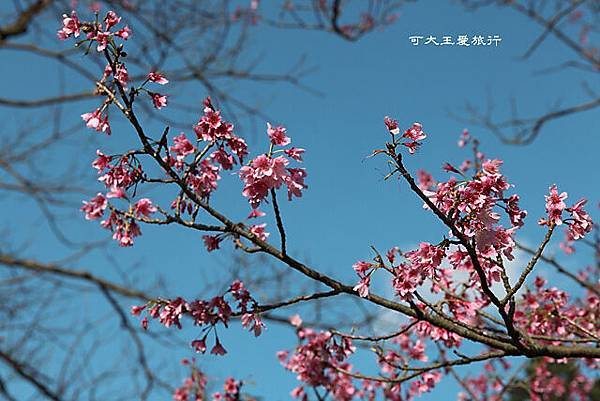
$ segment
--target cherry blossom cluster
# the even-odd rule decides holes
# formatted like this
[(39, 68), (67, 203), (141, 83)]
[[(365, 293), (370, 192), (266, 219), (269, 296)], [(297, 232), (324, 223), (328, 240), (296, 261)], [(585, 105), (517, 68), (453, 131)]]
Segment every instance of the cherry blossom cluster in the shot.
[[(173, 138), (173, 145), (168, 148), (169, 153), (163, 158), (169, 165), (179, 171), (183, 171), (185, 183), (201, 198), (206, 199), (218, 188), (218, 182), (221, 178), (220, 174), (222, 170), (231, 170), (237, 162), (242, 163), (244, 158), (248, 153), (247, 145), (243, 139), (233, 133), (234, 125), (223, 119), (220, 110), (216, 110), (211, 100), (208, 96), (204, 101), (204, 107), (203, 114), (193, 129), (196, 135), (197, 143), (205, 145), (200, 152), (183, 132)], [(192, 203), (182, 194), (174, 200), (171, 207), (179, 212), (192, 211)]]
[(256, 157), (240, 169), (239, 175), (244, 184), (243, 194), (248, 200), (253, 209), (257, 209), (268, 196), (270, 191), (278, 189), (283, 185), (287, 186), (288, 199), (292, 200), (292, 196), (301, 197), (303, 189), (308, 188), (304, 182), (307, 175), (305, 168), (289, 168), (290, 161), (287, 157), (301, 163), (304, 149), (292, 147), (281, 149), (291, 143), (291, 139), (287, 136), (286, 128), (280, 126), (274, 127), (267, 123), (267, 132), (271, 145), (269, 151)]
[(533, 288), (528, 288), (521, 297), (515, 315), (515, 319), (522, 327), (526, 328), (528, 334), (550, 338), (574, 338), (579, 334), (586, 334), (597, 337), (600, 331), (595, 323), (600, 317), (600, 298), (595, 294), (590, 292), (582, 299), (569, 300), (569, 294), (554, 287), (547, 287), (547, 281), (539, 276), (535, 279)]
[[(92, 164), (100, 176), (98, 180), (104, 184), (107, 190), (106, 194), (100, 193), (88, 201), (84, 201), (80, 211), (84, 212), (86, 220), (96, 220), (103, 217), (106, 209), (110, 208), (111, 212), (108, 218), (101, 221), (101, 226), (113, 232), (113, 238), (118, 241), (120, 246), (132, 246), (134, 238), (142, 234), (136, 220), (146, 218), (157, 212), (157, 208), (149, 198), (142, 198), (133, 204), (127, 192), (130, 188), (137, 186), (142, 177), (143, 172), (142, 167), (138, 159), (131, 155), (117, 157), (106, 155), (97, 149), (97, 157)], [(107, 201), (112, 198), (129, 201), (129, 211), (122, 212), (111, 206)]]
[(181, 386), (176, 388), (173, 394), (173, 401), (206, 401), (206, 389), (208, 381), (206, 375), (195, 366), (195, 360), (190, 361), (187, 359), (182, 359), (181, 364), (190, 367), (190, 375), (185, 378)]
[(199, 300), (187, 301), (180, 297), (171, 300), (159, 299), (151, 301), (144, 305), (132, 307), (131, 311), (133, 315), (140, 316), (145, 310), (147, 314), (142, 320), (142, 328), (147, 329), (149, 321), (148, 316), (152, 319), (158, 319), (160, 323), (166, 327), (174, 326), (180, 329), (182, 328), (181, 319), (185, 314), (193, 320), (194, 325), (201, 327), (201, 337), (192, 341), (191, 346), (196, 352), (205, 353), (207, 349), (206, 341), (209, 334), (214, 332), (215, 342), (210, 353), (217, 355), (223, 355), (227, 352), (220, 342), (216, 328), (220, 324), (227, 328), (232, 317), (241, 316), (242, 326), (253, 332), (255, 336), (259, 336), (265, 327), (258, 312), (258, 304), (245, 287), (241, 281), (235, 280), (224, 295), (216, 296), (209, 300)]
[(292, 390), (292, 396), (304, 401), (308, 399), (308, 395), (305, 386), (312, 387), (321, 387), (330, 393), (335, 400), (352, 400), (359, 390), (355, 387), (351, 376), (345, 373), (351, 371), (352, 367), (346, 360), (356, 350), (350, 339), (344, 337), (338, 341), (331, 332), (317, 332), (309, 328), (301, 328), (301, 320), (296, 317), (295, 322), (298, 326), (297, 333), (300, 344), (291, 355), (286, 351), (280, 351), (277, 356), (284, 367), (297, 375), (297, 379), (305, 384)]
[(98, 22), (98, 18), (93, 22), (81, 22), (78, 17), (76, 12), (72, 11), (70, 15), (63, 14), (62, 27), (58, 30), (57, 35), (60, 40), (65, 40), (70, 37), (78, 38), (82, 32), (86, 35), (86, 39), (82, 40), (79, 44), (87, 42), (95, 43), (98, 52), (104, 51), (110, 42), (114, 41), (116, 37), (126, 40), (131, 36), (131, 30), (127, 25), (114, 32), (110, 30), (121, 22), (121, 18), (113, 11), (108, 12), (102, 22)]
[[(190, 366), (190, 375), (184, 379), (182, 386), (176, 388), (173, 394), (174, 401), (205, 401), (209, 400), (207, 393), (208, 380), (206, 375), (195, 365), (195, 359), (190, 360), (184, 359), (180, 362), (186, 366)], [(243, 381), (236, 380), (232, 377), (228, 377), (224, 382), (222, 391), (214, 392), (210, 399), (213, 401), (255, 401), (255, 398), (242, 393)]]
[[(383, 150), (376, 150), (372, 155), (387, 154), (393, 170), (387, 178), (399, 174), (449, 231), (441, 239), (420, 242), (417, 248), (405, 252), (394, 246), (382, 255), (373, 246), (373, 260), (361, 260), (352, 265), (359, 282), (352, 288), (340, 286), (344, 291), (378, 303), (370, 288), (373, 274), (379, 270), (390, 275), (390, 283), (400, 307), (408, 305), (414, 313), (398, 334), (374, 340), (379, 376), (363, 375), (349, 362), (356, 349), (352, 339), (365, 339), (335, 331), (318, 331), (304, 326), (298, 315), (291, 319), (299, 341), (293, 352), (281, 351), (277, 356), (286, 369), (296, 374), (301, 384), (291, 392), (294, 397), (306, 401), (309, 387), (322, 389), (336, 401), (363, 399), (409, 400), (433, 389), (442, 377), (441, 365), (418, 368), (409, 365), (428, 362), (433, 356), (427, 345), (436, 344), (438, 361), (445, 359), (446, 353), (459, 355), (459, 348), (470, 335), (446, 327), (483, 327), (477, 334), (493, 341), (505, 341), (519, 351), (533, 345), (560, 345), (574, 341), (597, 339), (600, 299), (591, 287), (582, 299), (572, 297), (538, 277), (531, 287), (525, 281), (537, 259), (527, 266), (517, 285), (510, 282), (504, 262), (514, 260), (515, 234), (524, 224), (527, 212), (519, 207), (520, 199), (501, 170), (503, 160), (487, 158), (479, 149), (479, 141), (464, 130), (457, 145), (473, 147), (473, 156), (456, 167), (448, 162), (442, 166), (445, 178), (439, 182), (428, 172), (419, 170), (414, 178), (403, 165), (403, 154), (415, 154), (427, 137), (421, 124), (416, 122), (402, 132), (397, 121), (387, 116), (383, 122), (392, 139)], [(243, 184), (241, 192), (252, 208), (247, 220), (266, 216), (258, 207), (271, 202), (278, 224), (285, 261), (285, 237), (276, 195), (285, 186), (289, 201), (303, 194), (307, 172), (293, 164), (301, 162), (305, 150), (292, 146), (285, 126), (267, 124), (268, 150), (245, 162), (249, 153), (247, 143), (234, 132), (234, 125), (225, 119), (209, 97), (204, 100), (202, 114), (192, 128), (195, 138), (190, 140), (184, 131), (171, 138), (166, 130), (159, 141), (145, 135), (133, 113), (133, 103), (141, 92), (149, 95), (156, 110), (167, 106), (167, 96), (147, 89), (146, 84), (167, 85), (166, 76), (153, 70), (139, 86), (133, 85), (123, 60), (128, 57), (116, 40), (129, 38), (130, 29), (113, 30), (122, 19), (111, 11), (100, 21), (80, 22), (75, 12), (65, 17), (58, 35), (61, 39), (86, 35), (77, 45), (86, 43), (104, 55), (108, 62), (98, 83), (98, 94), (107, 96), (99, 108), (81, 116), (89, 128), (111, 135), (107, 109), (114, 104), (133, 124), (144, 148), (117, 155), (107, 155), (98, 150), (93, 164), (105, 189), (80, 207), (87, 220), (99, 220), (121, 246), (130, 246), (141, 233), (139, 223), (169, 224), (175, 222), (209, 232), (201, 237), (208, 252), (218, 249), (224, 238), (232, 238), (236, 247), (251, 251), (262, 250), (269, 236), (265, 223), (248, 224), (233, 222), (213, 210), (210, 202), (224, 171), (235, 171)], [(216, 332), (220, 326), (227, 327), (232, 319), (239, 317), (243, 326), (259, 337), (265, 327), (260, 315), (261, 308), (240, 281), (234, 281), (225, 293), (207, 300), (157, 299), (131, 309), (134, 316), (145, 314), (140, 324), (146, 329), (153, 318), (166, 327), (181, 327), (185, 315), (201, 330), (190, 346), (197, 352), (206, 353), (209, 334), (215, 336), (209, 353), (217, 355), (227, 354)], [(538, 252), (538, 259), (557, 226), (566, 227), (566, 241), (561, 245), (566, 252), (572, 252), (574, 241), (582, 239), (593, 230), (592, 219), (584, 209), (585, 199), (567, 206), (567, 194), (552, 186), (546, 198), (546, 215), (538, 223), (547, 228), (546, 237)], [(536, 367), (529, 398), (540, 401), (552, 386), (556, 393), (584, 399), (592, 383), (581, 373), (570, 383), (553, 374), (547, 366), (560, 361), (542, 360)], [(485, 364), (485, 372), (465, 380), (465, 386), (492, 400), (506, 387), (498, 372), (509, 370), (505, 360)], [(171, 215), (147, 198), (135, 199), (138, 187), (148, 182), (176, 184), (180, 191), (171, 204)], [(173, 396), (176, 401), (204, 400), (207, 380), (194, 366), (191, 374)], [(222, 392), (214, 393), (213, 400), (241, 400), (241, 382), (229, 377)], [(160, 178), (149, 177), (138, 158), (152, 157), (162, 169)], [(202, 209), (224, 224), (216, 227), (197, 223), (196, 216)], [(497, 282), (504, 286), (506, 297), (503, 301), (489, 288)], [(432, 316), (442, 316), (450, 325), (436, 324)], [(499, 317), (481, 311), (495, 305)], [(487, 330), (489, 321), (501, 329)], [(583, 361), (588, 369), (598, 361)], [(255, 247), (247, 248), (242, 240), (250, 242)], [(581, 273), (574, 280), (586, 280)], [(368, 20), (362, 29), (371, 29)], [(165, 220), (153, 217), (158, 212)]]
[[(114, 80), (121, 87), (115, 89), (126, 91), (130, 78), (125, 63), (121, 60), (126, 57), (126, 53), (122, 51), (122, 44), (117, 45), (117, 39), (127, 40), (131, 37), (132, 31), (127, 25), (115, 31), (116, 26), (121, 23), (121, 18), (113, 11), (108, 11), (104, 19), (100, 20), (96, 9), (94, 21), (80, 21), (76, 11), (72, 11), (70, 15), (63, 14), (62, 26), (57, 32), (58, 39), (65, 40), (71, 37), (78, 39), (83, 32), (86, 38), (77, 41), (77, 46), (88, 45), (88, 50), (95, 45), (97, 51), (107, 55), (114, 54), (115, 56), (105, 67), (102, 77), (98, 83), (98, 90), (100, 94), (107, 94), (107, 96), (100, 107), (91, 112), (80, 115), (88, 128), (111, 135), (111, 129), (108, 116), (108, 107), (114, 100), (108, 95), (107, 89), (115, 87), (107, 80), (112, 76)], [(167, 96), (147, 89), (145, 85), (149, 82), (163, 85), (169, 82), (163, 74), (153, 71), (148, 74), (145, 81), (138, 87), (132, 89), (131, 95), (136, 96), (142, 92), (147, 93), (156, 109), (161, 109), (167, 105)]]
[[(412, 126), (407, 129), (398, 139), (394, 138), (394, 141), (399, 141), (402, 145), (407, 147), (410, 153), (410, 154), (414, 154), (421, 144), (420, 140), (421, 141), (428, 136), (423, 132), (421, 123), (415, 122)], [(400, 133), (400, 129), (398, 123), (398, 121), (387, 116), (384, 118), (384, 122), (389, 132), (395, 137)]]
[[(302, 320), (296, 315), (289, 320), (297, 329), (297, 335), (300, 343), (292, 353), (285, 351), (278, 352), (277, 356), (284, 367), (297, 375), (297, 379), (304, 383), (290, 392), (292, 396), (304, 401), (308, 399), (307, 387), (322, 388), (336, 401), (350, 401), (355, 399), (374, 400), (380, 392), (383, 399), (393, 401), (410, 400), (432, 390), (442, 377), (442, 373), (425, 371), (403, 388), (400, 378), (401, 370), (397, 368), (412, 360), (427, 361), (423, 339), (413, 340), (408, 334), (402, 334), (393, 338), (392, 342), (398, 346), (398, 350), (377, 351), (380, 368), (386, 379), (382, 380), (365, 376), (354, 370), (348, 359), (357, 349), (348, 336), (339, 336), (327, 331), (317, 331), (302, 327)], [(416, 333), (423, 338), (427, 336), (417, 329)], [(414, 323), (404, 328), (406, 332)]]
[[(571, 379), (553, 372), (553, 368), (568, 363), (564, 361), (558, 361), (545, 357), (536, 359), (531, 372), (531, 377), (519, 387), (528, 395), (528, 399), (534, 401), (542, 401), (556, 397), (572, 401), (583, 401), (589, 399), (594, 384), (592, 380), (583, 373), (576, 364), (572, 364), (568, 367), (573, 371)], [(493, 401), (502, 401), (505, 397), (506, 389), (515, 384), (510, 381), (515, 376), (511, 372), (511, 364), (503, 359), (493, 361), (486, 362), (478, 375), (465, 378), (463, 382), (468, 389), (482, 399)], [(463, 391), (458, 394), (458, 401), (465, 401), (470, 399), (470, 395)]]
[[(290, 163), (290, 158), (300, 163), (305, 149), (294, 147), (288, 147), (292, 140), (287, 136), (286, 128), (282, 126), (273, 126), (267, 122), (267, 133), (270, 143), (269, 151), (256, 157), (241, 167), (238, 174), (244, 185), (242, 194), (247, 197), (252, 209), (247, 219), (253, 219), (261, 217), (266, 214), (258, 209), (262, 202), (266, 202), (270, 192), (278, 189), (285, 185), (288, 193), (288, 200), (292, 200), (292, 196), (301, 197), (303, 189), (308, 188), (304, 181), (307, 174), (305, 168), (297, 168), (287, 167)], [(210, 121), (218, 121), (221, 117), (215, 112), (205, 109), (206, 114), (195, 128), (196, 132), (201, 132), (201, 137), (211, 138), (218, 137), (219, 133), (215, 132), (211, 125)], [(218, 235), (204, 235), (203, 239), (208, 252), (219, 249), (221, 241), (226, 237), (223, 233)], [(224, 169), (231, 168), (235, 160), (221, 147), (217, 152), (212, 154)], [(266, 231), (266, 223), (252, 224), (248, 227), (249, 232), (262, 241), (266, 241), (269, 235)], [(247, 152), (244, 145), (244, 153), (240, 156), (240, 164)], [(189, 149), (189, 145), (185, 144), (181, 149)], [(223, 165), (223, 160), (227, 161)]]
[[(353, 265), (361, 280), (355, 288), (363, 296), (367, 296), (370, 274), (377, 268), (385, 268), (393, 274), (393, 285), (398, 296), (405, 299), (410, 298), (416, 289), (428, 279), (439, 281), (438, 273), (445, 257), (453, 267), (469, 271), (473, 283), (477, 285), (477, 274), (471, 265), (471, 258), (465, 248), (460, 244), (460, 240), (473, 241), (483, 269), (489, 281), (501, 281), (501, 267), (496, 262), (497, 258), (502, 257), (512, 260), (515, 243), (513, 237), (515, 231), (523, 225), (527, 212), (519, 208), (519, 198), (517, 194), (508, 195), (504, 194), (511, 186), (499, 170), (503, 162), (497, 159), (488, 159), (477, 150), (474, 161), (462, 163), (461, 168), (456, 168), (449, 163), (444, 164), (443, 169), (451, 174), (449, 180), (438, 182), (428, 173), (421, 170), (417, 176), (418, 186), (424, 195), (429, 198), (439, 213), (443, 214), (457, 231), (449, 233), (450, 240), (444, 240), (438, 245), (424, 242), (420, 244), (419, 249), (401, 254), (406, 261), (395, 265), (393, 257), (388, 256), (389, 266), (380, 259), (374, 264), (363, 262)], [(420, 141), (425, 138), (421, 124), (415, 123), (399, 138), (400, 129), (397, 121), (385, 116), (384, 123), (394, 140), (393, 145), (400, 144), (406, 146), (411, 154), (419, 147)], [(573, 231), (582, 235), (591, 229), (589, 218), (581, 208), (585, 202), (574, 206)], [(462, 147), (469, 143), (478, 144), (465, 130), (458, 144)], [(502, 213), (507, 217), (508, 229), (501, 222)], [(390, 251), (388, 255), (393, 255), (395, 251)]]
[[(549, 187), (549, 195), (546, 196), (546, 211), (549, 217), (538, 220), (540, 225), (553, 226), (559, 226), (564, 223), (566, 225), (565, 234), (565, 239), (560, 245), (566, 254), (570, 254), (574, 252), (573, 242), (581, 239), (593, 229), (593, 222), (590, 216), (583, 208), (588, 200), (582, 199), (569, 208), (564, 201), (568, 198), (567, 192), (563, 192), (559, 194), (556, 185)], [(570, 217), (564, 218), (563, 213), (565, 212), (569, 213)]]

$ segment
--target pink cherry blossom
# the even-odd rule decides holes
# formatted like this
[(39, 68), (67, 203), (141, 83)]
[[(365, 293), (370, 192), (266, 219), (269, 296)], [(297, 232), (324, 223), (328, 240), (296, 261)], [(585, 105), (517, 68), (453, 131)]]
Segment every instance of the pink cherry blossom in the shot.
[(168, 83), (169, 82), (165, 76), (165, 75), (159, 72), (150, 72), (147, 77), (148, 80), (155, 83), (162, 85), (164, 85)]
[(282, 126), (272, 127), (270, 123), (267, 123), (267, 133), (269, 137), (271, 142), (273, 145), (284, 146), (288, 145), (292, 140), (286, 136), (286, 128)]
[(103, 52), (106, 48), (108, 45), (111, 34), (107, 32), (98, 32), (94, 38), (94, 39), (97, 43), (97, 44), (96, 48), (98, 52)]
[(251, 331), (253, 331), (256, 337), (260, 336), (265, 326), (258, 314), (247, 313), (242, 315), (241, 321), (243, 327), (247, 328)]
[(221, 238), (217, 236), (209, 235), (203, 235), (202, 238), (204, 242), (206, 248), (208, 252), (210, 252), (214, 250), (219, 249)]
[(265, 216), (267, 214), (257, 209), (252, 209), (252, 210), (250, 213), (247, 217), (249, 219), (253, 218), (257, 218)]
[(121, 17), (118, 16), (113, 10), (109, 11), (108, 12), (104, 19), (106, 32), (107, 31), (109, 31), (112, 27), (116, 25), (121, 21)]
[(104, 132), (108, 135), (112, 134), (108, 119), (108, 116), (102, 116), (102, 113), (101, 109), (97, 109), (91, 113), (85, 113), (81, 115), (82, 119), (86, 122), (86, 126), (90, 128), (94, 129), (99, 132)]
[(305, 149), (293, 147), (291, 148), (283, 150), (285, 154), (296, 161), (303, 162), (302, 155), (305, 151)]
[(394, 135), (398, 134), (400, 131), (398, 123), (398, 121), (390, 118), (391, 117), (385, 116), (384, 119), (384, 123), (389, 132)]
[(187, 184), (199, 195), (204, 198), (208, 198), (212, 192), (216, 190), (218, 186), (217, 182), (222, 178), (219, 174), (220, 168), (216, 165), (212, 163), (210, 159), (204, 159), (200, 162), (200, 166), (188, 175)]
[(403, 137), (413, 141), (419, 141), (424, 139), (428, 136), (422, 131), (422, 126), (420, 123), (416, 122), (408, 129), (407, 129), (403, 135)]
[(152, 99), (153, 105), (156, 109), (160, 110), (162, 108), (167, 106), (167, 95), (163, 95), (158, 93), (149, 92), (150, 95)]
[(147, 198), (142, 198), (136, 202), (134, 210), (137, 217), (145, 216), (146, 217), (150, 216), (152, 214), (157, 212), (157, 207), (153, 204), (151, 200)]
[(210, 158), (214, 161), (218, 163), (224, 170), (231, 170), (236, 162), (233, 156), (226, 151), (224, 147), (220, 147), (219, 149), (211, 153)]
[(466, 129), (464, 129), (458, 142), (458, 146), (462, 148), (463, 147), (467, 145), (470, 142), (471, 138), (471, 137), (468, 130)]
[(359, 296), (364, 298), (369, 296), (370, 277), (368, 276), (360, 279), (358, 283), (353, 289), (354, 291), (358, 292)]
[(86, 220), (94, 220), (98, 219), (102, 217), (107, 206), (108, 205), (106, 197), (101, 193), (99, 193), (89, 201), (83, 201), (84, 206), (82, 206), (80, 210), (84, 211)]
[(225, 355), (227, 352), (220, 342), (218, 338), (217, 338), (216, 342), (212, 349), (210, 353), (216, 355)]
[(290, 322), (294, 327), (299, 328), (302, 326), (302, 322), (303, 322), (301, 318), (298, 314), (294, 314), (296, 315), (292, 315), (289, 319)]
[(587, 212), (583, 208), (588, 200), (582, 199), (573, 206), (565, 209), (571, 214), (572, 222), (568, 222), (568, 231), (570, 240), (575, 241), (583, 238), (587, 233), (591, 232), (593, 226), (593, 222), (591, 218)]
[(568, 196), (566, 192), (558, 193), (556, 185), (552, 185), (549, 189), (550, 195), (545, 196), (546, 202), (546, 211), (548, 215), (548, 224), (561, 225), (563, 221), (562, 218), (562, 213), (566, 206), (564, 201)]
[(178, 169), (182, 169), (183, 167), (184, 160), (188, 155), (193, 154), (196, 150), (195, 146), (187, 139), (186, 135), (182, 132), (177, 136), (173, 138), (173, 145), (169, 149), (175, 156), (176, 161), (175, 165)]
[(262, 241), (266, 241), (268, 237), (270, 234), (269, 233), (265, 231), (266, 223), (255, 225), (250, 226), (249, 231), (255, 236)]
[[(124, 64), (121, 63), (116, 66), (116, 73), (114, 73), (114, 77), (123, 87), (127, 87), (129, 79), (129, 75), (127, 70)], [(113, 73), (113, 68), (107, 64), (103, 76), (103, 80), (104, 80)]]
[(114, 35), (120, 37), (125, 40), (128, 40), (129, 38), (132, 34), (132, 30), (127, 26), (126, 26), (121, 29), (115, 32)]
[(112, 157), (104, 155), (100, 150), (96, 150), (96, 155), (98, 156), (92, 163), (93, 168), (94, 168), (98, 170), (98, 174), (100, 174), (106, 169), (110, 167), (110, 163), (112, 159)]
[(63, 26), (57, 33), (58, 38), (62, 40), (66, 40), (69, 36), (79, 37), (80, 33), (81, 24), (75, 11), (72, 11), (70, 16), (63, 14), (62, 18), (63, 18), (62, 22)]
[(206, 342), (206, 336), (201, 339), (192, 341), (191, 346), (197, 353), (205, 353), (207, 349)]

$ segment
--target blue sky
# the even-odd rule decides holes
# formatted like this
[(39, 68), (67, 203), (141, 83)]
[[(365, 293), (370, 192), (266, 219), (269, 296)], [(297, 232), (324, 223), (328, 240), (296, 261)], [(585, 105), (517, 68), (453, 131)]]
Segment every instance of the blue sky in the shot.
[[(438, 241), (446, 231), (425, 210), (408, 189), (393, 179), (384, 183), (385, 161), (365, 157), (388, 138), (382, 122), (384, 114), (397, 118), (403, 128), (415, 121), (421, 122), (428, 137), (417, 155), (406, 158), (409, 169), (425, 168), (442, 178), (440, 167), (446, 160), (457, 165), (467, 156), (455, 143), (465, 127), (481, 140), (484, 154), (506, 160), (503, 169), (521, 197), (521, 206), (530, 212), (521, 239), (534, 244), (544, 233), (534, 223), (543, 213), (543, 197), (552, 183), (569, 192), (572, 202), (584, 196), (595, 206), (598, 201), (597, 157), (600, 143), (598, 112), (594, 111), (549, 123), (534, 144), (525, 148), (504, 145), (487, 131), (467, 126), (449, 114), (461, 115), (466, 101), (484, 108), (489, 93), (494, 100), (497, 116), (507, 116), (509, 98), (517, 98), (520, 112), (526, 115), (544, 112), (559, 99), (566, 105), (582, 101), (581, 82), (598, 85), (593, 76), (573, 71), (550, 75), (536, 75), (533, 71), (560, 63), (573, 55), (554, 40), (547, 41), (527, 63), (518, 58), (540, 31), (527, 20), (504, 9), (487, 8), (471, 14), (452, 2), (425, 1), (403, 7), (397, 23), (383, 31), (373, 33), (354, 44), (320, 32), (285, 31), (259, 26), (252, 31), (250, 59), (263, 58), (259, 70), (266, 72), (286, 71), (305, 53), (308, 65), (319, 67), (303, 79), (305, 84), (323, 93), (321, 97), (285, 84), (266, 86), (241, 84), (234, 89), (238, 96), (261, 106), (261, 110), (286, 127), (294, 145), (307, 149), (304, 165), (308, 171), (308, 189), (302, 199), (281, 202), (291, 253), (309, 260), (315, 266), (349, 282), (353, 279), (351, 265), (358, 259), (370, 257), (370, 244), (384, 250), (395, 245), (405, 248), (423, 241)], [(178, 228), (158, 229), (142, 226), (144, 234), (132, 249), (121, 249), (112, 243), (108, 252), (124, 266), (140, 264), (138, 274), (148, 280), (162, 274), (177, 294), (193, 296), (206, 276), (228, 264), (227, 253), (206, 255), (197, 233)], [(200, 365), (219, 380), (230, 374), (257, 382), (248, 390), (267, 399), (285, 399), (295, 384), (294, 376), (279, 367), (274, 354), (278, 349), (291, 348), (295, 341), (290, 331), (273, 325), (257, 340), (235, 327), (222, 334), (229, 353), (225, 358), (200, 357)], [(28, 70), (17, 68), (27, 62), (26, 56), (16, 55), (0, 63), (0, 74), (4, 79), (3, 90), (7, 95), (41, 97), (55, 91), (55, 83), (44, 79), (45, 64), (28, 65)], [(14, 225), (11, 234), (16, 240), (34, 237), (42, 240), (29, 244), (29, 254), (45, 259), (58, 259), (67, 252), (48, 238), (48, 227), (39, 225), (39, 214), (24, 215), (20, 201), (8, 199), (5, 219)], [(502, 41), (498, 48), (412, 47), (409, 35), (501, 35)], [(214, 203), (241, 219), (251, 210), (239, 193), (241, 186), (236, 178), (225, 175)], [(133, 132), (125, 125), (114, 122), (113, 137), (103, 138), (90, 131), (81, 131), (102, 149), (116, 149), (129, 141)], [(75, 236), (103, 238), (107, 234), (96, 225), (80, 219), (68, 224), (68, 231)], [(110, 277), (115, 273), (105, 267), (106, 258), (94, 253), (81, 261), (98, 273)], [(260, 125), (257, 133), (247, 127), (254, 156), (266, 148), (266, 135)], [(207, 93), (182, 94), (175, 101), (196, 104)], [(176, 361), (191, 354), (184, 349), (166, 352), (161, 358)], [(76, 117), (94, 106), (76, 103), (67, 111)], [(5, 121), (19, 121), (13, 110), (0, 108), (0, 114)], [(448, 380), (429, 399), (454, 386)], [(268, 220), (273, 240), (277, 240), (274, 225)], [(93, 152), (78, 156), (91, 162)], [(581, 255), (569, 260), (576, 267)], [(192, 332), (184, 331), (181, 338), (191, 338)], [(85, 89), (68, 82), (70, 89)], [(151, 128), (161, 130), (160, 125), (152, 122)], [(59, 159), (71, 156), (49, 155)], [(102, 189), (99, 184), (90, 195)], [(64, 159), (57, 164), (67, 165)]]

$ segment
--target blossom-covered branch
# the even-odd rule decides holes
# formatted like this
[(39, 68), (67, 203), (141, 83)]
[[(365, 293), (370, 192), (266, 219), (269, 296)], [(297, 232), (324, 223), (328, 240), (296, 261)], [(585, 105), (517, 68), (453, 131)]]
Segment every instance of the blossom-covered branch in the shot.
[[(105, 188), (81, 208), (87, 220), (99, 220), (109, 213), (101, 223), (122, 246), (132, 246), (141, 233), (140, 224), (174, 224), (204, 232), (203, 241), (208, 253), (221, 248), (228, 239), (236, 248), (266, 254), (317, 283), (331, 289), (261, 307), (240, 281), (234, 281), (225, 293), (209, 300), (157, 299), (131, 310), (136, 316), (145, 311), (166, 326), (182, 327), (180, 319), (187, 314), (202, 331), (191, 347), (204, 354), (208, 334), (215, 334), (211, 354), (225, 355), (216, 327), (227, 327), (231, 316), (241, 316), (242, 325), (260, 335), (264, 326), (259, 312), (343, 294), (363, 300), (372, 306), (402, 314), (408, 320), (395, 335), (345, 335), (335, 330), (317, 331), (304, 326), (299, 315), (291, 318), (300, 344), (291, 352), (281, 352), (278, 356), (285, 368), (297, 374), (302, 384), (291, 393), (299, 399), (308, 399), (308, 388), (313, 388), (320, 399), (330, 396), (335, 400), (372, 399), (378, 394), (389, 400), (409, 399), (431, 390), (452, 367), (487, 361), (489, 371), (508, 370), (507, 357), (518, 356), (552, 361), (570, 359), (583, 369), (592, 369), (600, 355), (597, 324), (600, 300), (593, 291), (573, 299), (540, 276), (530, 280), (557, 227), (565, 226), (570, 244), (583, 239), (594, 229), (591, 218), (584, 209), (585, 199), (567, 206), (568, 195), (552, 185), (545, 201), (546, 215), (537, 222), (546, 233), (519, 276), (511, 279), (507, 265), (515, 259), (515, 235), (524, 224), (527, 212), (520, 208), (518, 196), (501, 171), (503, 160), (487, 158), (479, 149), (479, 142), (465, 130), (459, 141), (459, 146), (473, 145), (473, 156), (458, 167), (446, 162), (442, 168), (449, 177), (439, 181), (424, 170), (412, 175), (405, 159), (419, 150), (427, 136), (419, 122), (402, 131), (396, 119), (383, 118), (389, 137), (383, 148), (374, 151), (372, 156), (386, 156), (392, 171), (385, 178), (398, 177), (448, 230), (432, 242), (421, 242), (416, 250), (403, 251), (397, 246), (382, 254), (373, 245), (374, 259), (357, 261), (353, 267), (359, 282), (354, 285), (345, 284), (289, 255), (290, 246), (276, 192), (286, 189), (288, 202), (301, 197), (306, 188), (307, 169), (291, 165), (302, 162), (305, 149), (294, 147), (285, 127), (267, 124), (268, 148), (248, 161), (251, 151), (209, 96), (204, 100), (202, 113), (196, 125), (189, 124), (196, 138), (191, 141), (184, 132), (170, 138), (168, 127), (158, 139), (148, 135), (136, 112), (137, 104), (145, 102), (160, 111), (171, 102), (156, 86), (168, 84), (168, 77), (153, 70), (137, 85), (128, 74), (123, 40), (130, 38), (125, 27), (119, 27), (120, 17), (110, 11), (103, 20), (81, 22), (75, 14), (65, 15), (59, 38), (86, 36), (76, 43), (99, 52), (108, 64), (97, 85), (104, 99), (98, 108), (81, 116), (89, 129), (112, 135), (109, 114), (113, 108), (132, 126), (140, 148), (109, 156), (99, 151), (93, 164)], [(245, 221), (239, 222), (219, 211), (211, 199), (221, 184), (221, 173), (236, 169), (242, 197), (247, 199), (250, 211)], [(370, 342), (378, 375), (367, 375), (354, 368), (349, 360), (356, 351), (353, 341)], [(137, 197), (138, 189), (150, 182), (163, 188), (160, 198), (170, 195), (170, 212), (149, 198)], [(266, 215), (260, 208), (271, 202), (279, 236), (279, 247), (270, 242), (265, 223), (252, 223)], [(385, 275), (394, 297), (383, 297), (372, 292), (371, 283), (374, 274)], [(486, 351), (467, 357), (460, 348), (466, 339), (481, 346)], [(540, 369), (533, 395), (543, 392), (549, 371)], [(149, 176), (148, 162), (159, 169), (161, 176)], [(204, 389), (199, 376), (186, 383)], [(590, 379), (583, 373), (577, 379), (587, 383)], [(147, 328), (147, 316), (141, 323)]]

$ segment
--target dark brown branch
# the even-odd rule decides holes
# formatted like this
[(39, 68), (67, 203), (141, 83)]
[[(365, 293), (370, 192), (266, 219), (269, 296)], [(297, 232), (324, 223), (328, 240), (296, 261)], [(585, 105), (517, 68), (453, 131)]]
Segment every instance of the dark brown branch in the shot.
[(32, 100), (20, 100), (5, 98), (0, 98), (0, 106), (11, 107), (32, 108), (43, 107), (52, 105), (85, 100), (98, 96), (98, 94), (94, 92), (82, 92), (73, 94)]
[(42, 273), (49, 273), (73, 279), (82, 280), (109, 290), (122, 296), (147, 301), (155, 298), (146, 293), (119, 285), (93, 275), (90, 272), (82, 270), (72, 270), (53, 264), (46, 264), (30, 259), (19, 259), (6, 254), (0, 254), (0, 264), (5, 266), (27, 270)]
[(51, 389), (38, 378), (38, 374), (22, 362), (16, 360), (13, 356), (1, 349), (0, 350), (0, 359), (4, 361), (13, 371), (32, 385), (44, 396), (49, 399), (55, 401), (64, 401), (59, 394)]
[(16, 20), (12, 23), (0, 27), (0, 42), (1, 42), (12, 36), (17, 36), (26, 33), (29, 25), (33, 18), (41, 12), (52, 3), (52, 0), (37, 0), (19, 14)]

